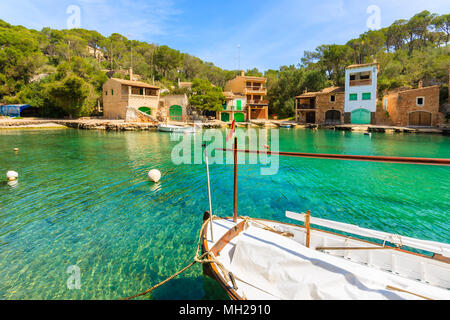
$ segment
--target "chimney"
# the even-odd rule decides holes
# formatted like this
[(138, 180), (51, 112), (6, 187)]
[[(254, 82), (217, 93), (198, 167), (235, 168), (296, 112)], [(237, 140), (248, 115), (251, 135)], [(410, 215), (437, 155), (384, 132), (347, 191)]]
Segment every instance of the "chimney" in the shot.
[(133, 81), (133, 69), (131, 66), (129, 69), (129, 76), (131, 81)]
[(418, 88), (423, 88), (423, 80), (420, 80), (418, 84)]
[(246, 75), (245, 74), (244, 70), (241, 70), (241, 75), (242, 77)]

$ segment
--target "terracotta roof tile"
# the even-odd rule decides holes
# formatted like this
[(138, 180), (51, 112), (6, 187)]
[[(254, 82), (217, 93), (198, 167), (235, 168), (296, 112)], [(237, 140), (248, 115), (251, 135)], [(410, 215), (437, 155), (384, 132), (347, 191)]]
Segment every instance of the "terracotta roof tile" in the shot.
[(154, 86), (144, 82), (127, 80), (115, 78), (112, 78), (110, 79), (121, 83), (127, 85), (138, 87), (150, 88), (157, 89), (161, 89), (157, 86)]

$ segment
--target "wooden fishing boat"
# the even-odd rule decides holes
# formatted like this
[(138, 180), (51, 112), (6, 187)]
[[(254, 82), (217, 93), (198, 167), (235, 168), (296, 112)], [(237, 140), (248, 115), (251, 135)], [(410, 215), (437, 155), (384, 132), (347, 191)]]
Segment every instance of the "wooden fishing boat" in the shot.
[[(265, 220), (240, 217), (234, 222), (232, 218), (206, 218), (202, 234), (202, 248), (215, 262), (205, 265), (205, 273), (216, 279), (232, 299), (269, 300), (275, 299), (300, 300), (310, 299), (345, 300), (361, 299), (365, 300), (386, 299), (450, 299), (450, 245), (436, 242), (415, 239), (362, 228), (352, 225), (311, 217), (307, 214), (298, 214), (287, 211), (286, 216), (304, 222), (304, 226)], [(311, 227), (311, 224), (349, 233), (362, 237), (383, 240), (381, 244)], [(434, 257), (403, 250), (402, 246), (412, 247), (434, 253)]]
[(159, 126), (158, 124), (158, 131), (164, 132), (177, 133), (195, 133), (196, 131), (195, 127), (185, 126), (180, 126), (164, 124), (160, 124)]
[[(417, 239), (364, 228), (354, 225), (312, 217), (309, 211), (301, 214), (286, 211), (286, 217), (301, 222), (301, 225), (246, 217), (237, 217), (237, 188), (236, 162), (238, 149), (234, 148), (235, 166), (234, 211), (232, 217), (222, 218), (211, 215), (211, 201), (210, 211), (205, 213), (201, 233), (201, 241), (202, 253), (207, 255), (208, 263), (203, 265), (206, 274), (216, 279), (231, 299), (268, 300), (278, 299), (289, 300), (321, 299), (332, 300), (369, 300), (450, 299), (450, 244)], [(441, 161), (441, 165), (450, 165), (450, 159), (439, 159), (391, 158), (383, 157), (379, 159), (365, 156), (361, 159), (349, 159), (360, 161), (376, 161), (404, 163), (431, 164)], [(337, 159), (329, 155), (320, 155), (324, 158)], [(210, 188), (208, 170), (208, 193)]]
[(293, 127), (294, 126), (290, 123), (285, 123), (281, 122), (280, 124), (279, 122), (279, 128), (285, 128), (289, 129)]

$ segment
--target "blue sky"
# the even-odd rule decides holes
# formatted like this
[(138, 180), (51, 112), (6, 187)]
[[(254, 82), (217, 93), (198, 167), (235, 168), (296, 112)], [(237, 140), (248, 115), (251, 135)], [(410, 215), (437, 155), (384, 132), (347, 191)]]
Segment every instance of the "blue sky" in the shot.
[(305, 50), (314, 50), (318, 45), (335, 43), (342, 44), (368, 30), (367, 21), (370, 15), (367, 11), (368, 6), (375, 5), (380, 7), (381, 27), (389, 25), (397, 19), (407, 19), (424, 9), (441, 14), (450, 12), (450, 0), (358, 0), (229, 0), (225, 1), (209, 0), (65, 0), (58, 1), (40, 0), (0, 0), (0, 18), (14, 25), (18, 24), (39, 30), (46, 26), (58, 29), (67, 28), (67, 21), (70, 15), (66, 13), (69, 6), (74, 5), (80, 8), (81, 27), (97, 31), (107, 36), (115, 32), (120, 33), (133, 39), (167, 45), (178, 50), (194, 55), (225, 69), (235, 69), (239, 66), (238, 53), (240, 44), (240, 68), (245, 69), (256, 67), (261, 70), (276, 69), (283, 65), (298, 64)]

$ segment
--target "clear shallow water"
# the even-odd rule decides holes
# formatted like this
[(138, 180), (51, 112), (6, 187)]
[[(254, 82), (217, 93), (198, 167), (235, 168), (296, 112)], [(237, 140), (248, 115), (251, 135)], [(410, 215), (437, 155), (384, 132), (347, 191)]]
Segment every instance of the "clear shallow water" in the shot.
[[(68, 130), (0, 130), (0, 175), (11, 169), (19, 172), (19, 184), (13, 189), (0, 179), (0, 299), (115, 299), (141, 292), (166, 278), (190, 262), (195, 252), (203, 212), (208, 209), (205, 165), (174, 165), (171, 160), (171, 151), (176, 142), (171, 142), (168, 134), (154, 132), (140, 133), (132, 132), (120, 133)], [(286, 210), (301, 212), (310, 209), (315, 216), (425, 239), (450, 242), (450, 168), (446, 167), (290, 158), (281, 158), (278, 175), (260, 176), (261, 165), (239, 165), (238, 184), (239, 195), (238, 214), (289, 222), (283, 215)], [(437, 135), (374, 134), (372, 139), (360, 133), (299, 130), (280, 130), (280, 150), (285, 151), (450, 158), (450, 138)], [(205, 299), (226, 298), (219, 286), (213, 281), (203, 276), (201, 266), (196, 266), (145, 298), (162, 299)], [(224, 216), (232, 215), (233, 169), (232, 165), (212, 165), (210, 169), (214, 214)], [(81, 290), (68, 290), (66, 283), (70, 275), (66, 271), (70, 265), (77, 265), (81, 271)], [(156, 186), (147, 180), (147, 172), (155, 167), (163, 172), (162, 182)], [(18, 154), (13, 153), (13, 147), (21, 148)]]

